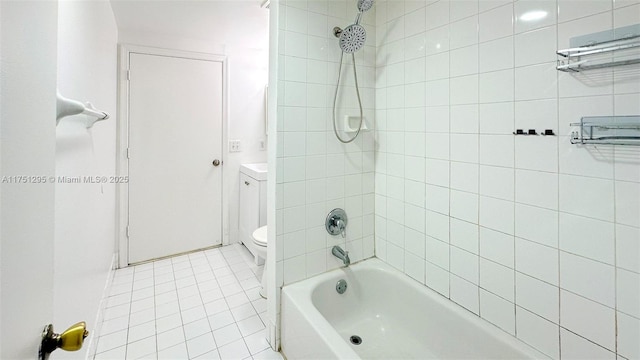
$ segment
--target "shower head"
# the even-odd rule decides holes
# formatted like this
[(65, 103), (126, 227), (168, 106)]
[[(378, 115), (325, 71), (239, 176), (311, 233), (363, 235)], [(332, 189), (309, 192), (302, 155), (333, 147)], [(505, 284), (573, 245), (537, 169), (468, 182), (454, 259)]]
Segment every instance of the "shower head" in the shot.
[(374, 0), (358, 0), (357, 4), (358, 12), (354, 24), (348, 26), (343, 30), (338, 27), (334, 28), (334, 35), (339, 38), (339, 45), (342, 51), (346, 53), (353, 53), (359, 50), (364, 46), (366, 39), (366, 31), (364, 27), (360, 25), (361, 15), (373, 7)]
[(353, 53), (359, 50), (364, 46), (366, 39), (366, 31), (363, 26), (357, 24), (353, 24), (348, 26), (340, 33), (339, 38), (339, 45), (342, 51), (346, 53)]
[(357, 5), (359, 12), (365, 12), (371, 9), (372, 5), (373, 7), (374, 0), (358, 0)]

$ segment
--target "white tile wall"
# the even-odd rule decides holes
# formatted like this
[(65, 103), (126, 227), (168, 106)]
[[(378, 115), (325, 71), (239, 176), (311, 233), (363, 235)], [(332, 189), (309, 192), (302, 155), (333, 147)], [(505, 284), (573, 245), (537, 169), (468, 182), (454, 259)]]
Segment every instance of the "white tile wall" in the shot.
[[(352, 263), (374, 255), (374, 132), (362, 132), (354, 143), (343, 145), (334, 138), (332, 123), (333, 102), (340, 57), (338, 41), (332, 34), (334, 25), (343, 28), (352, 23), (356, 13), (356, 2), (344, 0), (329, 1), (283, 0), (270, 5), (278, 8), (279, 21), (278, 98), (277, 136), (278, 150), (276, 157), (277, 178), (276, 195), (276, 281), (278, 287), (339, 267), (343, 264), (330, 254), (333, 245), (347, 246)], [(366, 125), (371, 129), (376, 125), (374, 115), (375, 105), (376, 7), (364, 15), (362, 23), (367, 31), (367, 44), (355, 57)], [(345, 56), (337, 115), (340, 121), (347, 114), (358, 115), (351, 56)], [(349, 219), (346, 240), (329, 235), (324, 228), (324, 221), (328, 212), (337, 207), (346, 209)], [(403, 132), (402, 137), (389, 144), (389, 148), (403, 158), (405, 154), (403, 146), (406, 140), (413, 145), (406, 154), (424, 160), (424, 138), (411, 133), (405, 140)], [(394, 99), (400, 108), (408, 105), (423, 106), (424, 96), (419, 93), (419, 89), (407, 85), (407, 92), (414, 95), (405, 101), (404, 92), (404, 67), (393, 73), (401, 91)], [(412, 14), (408, 22), (409, 32), (424, 32), (425, 15)], [(424, 250), (416, 263), (417, 267), (408, 267), (412, 275), (424, 274)], [(398, 15), (405, 24), (405, 14), (402, 10)], [(415, 178), (424, 184), (424, 174)], [(421, 226), (415, 218), (412, 226)], [(404, 37), (403, 31), (393, 36)]]
[[(567, 48), (572, 37), (640, 22), (640, 0), (462, 0), (414, 1), (378, 0), (376, 4), (376, 50), (375, 255), (552, 358), (640, 358), (640, 187), (640, 152), (629, 147), (595, 146), (578, 147), (569, 143), (570, 124), (587, 115), (640, 114), (640, 75), (635, 71), (607, 70), (592, 74), (564, 74), (555, 70), (557, 48)], [(553, 129), (557, 137), (513, 137), (514, 129)], [(522, 15), (539, 10), (547, 15), (532, 22)]]
[[(330, 29), (349, 24), (356, 13), (354, 1), (287, 0), (279, 2), (281, 47), (279, 63), (277, 227), (278, 285), (294, 282), (339, 266), (328, 250), (342, 240), (327, 236), (322, 225), (323, 215), (334, 207), (347, 208), (351, 222), (346, 242), (353, 261), (375, 255), (553, 358), (615, 357), (638, 358), (640, 329), (639, 291), (640, 263), (640, 152), (622, 147), (579, 147), (568, 144), (569, 124), (584, 115), (637, 114), (640, 92), (638, 74), (613, 70), (593, 76), (558, 73), (555, 69), (555, 49), (568, 47), (570, 37), (640, 22), (639, 0), (452, 0), (426, 1), (378, 0), (372, 11), (363, 16), (370, 37), (364, 50), (356, 54), (367, 124), (376, 133), (364, 133), (354, 144), (343, 146), (334, 139), (330, 122), (339, 51)], [(516, 129), (554, 129), (558, 137), (515, 137), (510, 133)], [(343, 98), (340, 116), (356, 109), (353, 96)], [(526, 22), (521, 16), (530, 11), (545, 11), (546, 18)], [(345, 72), (345, 94), (353, 94), (353, 78)]]

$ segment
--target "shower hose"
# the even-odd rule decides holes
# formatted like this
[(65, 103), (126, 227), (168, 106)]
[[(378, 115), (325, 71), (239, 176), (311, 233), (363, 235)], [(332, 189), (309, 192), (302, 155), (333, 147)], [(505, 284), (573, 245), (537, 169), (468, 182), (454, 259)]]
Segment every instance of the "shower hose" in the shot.
[(363, 112), (361, 99), (360, 95), (356, 68), (355, 57), (354, 53), (351, 53), (353, 66), (354, 75), (356, 92), (359, 106), (360, 115), (360, 119), (358, 129), (354, 136), (351, 138), (346, 140), (342, 138), (339, 134), (337, 130), (336, 121), (336, 106), (338, 94), (340, 83), (343, 60), (344, 52), (341, 52), (340, 63), (338, 71), (338, 76), (336, 88), (334, 95), (333, 104), (333, 128), (335, 135), (340, 142), (345, 143), (350, 143), (354, 141), (358, 136), (361, 130), (363, 121)]

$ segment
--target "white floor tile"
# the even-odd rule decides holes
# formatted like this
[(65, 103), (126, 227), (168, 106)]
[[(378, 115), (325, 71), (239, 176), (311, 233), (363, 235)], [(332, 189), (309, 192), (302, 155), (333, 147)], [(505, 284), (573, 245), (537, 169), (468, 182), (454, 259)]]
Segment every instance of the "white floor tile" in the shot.
[(247, 336), (253, 334), (258, 331), (263, 330), (265, 326), (259, 316), (256, 315), (243, 320), (242, 320), (237, 323), (239, 329), (243, 336)]
[(156, 335), (155, 321), (151, 321), (149, 322), (135, 326), (129, 328), (127, 343), (132, 343), (145, 338)]
[(213, 331), (214, 338), (219, 348), (241, 338), (242, 336), (236, 324), (231, 324), (217, 330)]
[(230, 311), (227, 310), (217, 314), (213, 315), (208, 318), (210, 326), (212, 330), (216, 330), (223, 327), (228, 325), (234, 323), (235, 321)]
[(200, 294), (196, 295), (185, 298), (180, 299), (179, 302), (181, 310), (186, 310), (199, 306), (203, 305), (202, 298), (201, 300)]
[(194, 359), (203, 360), (216, 360), (220, 359), (220, 356), (217, 350), (214, 350), (199, 356)]
[(255, 277), (247, 279), (245, 279), (240, 281), (240, 286), (244, 289), (246, 293), (247, 291), (261, 286), (261, 283), (256, 279), (254, 274), (252, 272), (251, 275)]
[(110, 296), (107, 300), (107, 308), (124, 304), (129, 304), (131, 300), (131, 293), (129, 292), (130, 293), (125, 293), (113, 296), (111, 294)]
[(248, 297), (246, 296), (244, 292), (240, 292), (240, 293), (229, 296), (225, 298), (229, 307), (232, 308), (248, 303), (249, 301)]
[(232, 284), (239, 284), (239, 283), (234, 274), (230, 272), (230, 274), (224, 276), (220, 276), (216, 277), (216, 278), (218, 282), (221, 287), (224, 286)]
[(140, 311), (146, 310), (154, 307), (155, 306), (155, 302), (153, 297), (143, 299), (134, 301), (131, 303), (130, 312), (133, 313)]
[(155, 311), (152, 307), (151, 309), (148, 309), (134, 313), (131, 314), (129, 318), (129, 325), (130, 327), (148, 322), (154, 320), (155, 320)]
[[(196, 296), (199, 295), (199, 291), (197, 286), (195, 283), (188, 286), (178, 287), (177, 294), (179, 299), (184, 299), (192, 296)], [(177, 280), (176, 283), (178, 282)]]
[(255, 275), (251, 270), (247, 269), (246, 270), (238, 271), (240, 272), (236, 273), (236, 277), (239, 281), (249, 279), (255, 279)]
[(280, 354), (271, 350), (264, 336), (266, 309), (266, 300), (259, 296), (261, 266), (256, 266), (250, 253), (241, 245), (234, 245), (117, 270), (109, 297), (97, 347), (96, 359), (250, 359), (254, 353), (256, 359), (282, 359)]
[(244, 341), (241, 339), (221, 347), (218, 350), (221, 359), (243, 359), (251, 355), (250, 354), (246, 346)]
[(184, 359), (188, 359), (186, 344), (183, 342), (158, 352), (158, 360), (169, 360)]
[(148, 287), (143, 289), (134, 290), (132, 294), (132, 301), (140, 300), (143, 299), (154, 296), (154, 288), (152, 287)]
[(97, 353), (100, 353), (108, 351), (127, 344), (127, 334), (128, 330), (126, 329), (120, 331), (113, 333), (100, 336), (98, 342), (97, 349)]
[(158, 334), (157, 336), (158, 350), (164, 350), (174, 346), (181, 343), (185, 343), (185, 337), (183, 329), (184, 328), (178, 327), (171, 330), (164, 332)]
[(195, 321), (184, 326), (184, 334), (187, 340), (197, 337), (206, 333), (211, 332), (211, 329), (207, 318)]
[(156, 295), (155, 300), (156, 306), (169, 303), (177, 302), (178, 298), (177, 291), (173, 290), (170, 290)]
[(278, 352), (273, 351), (273, 350), (269, 348), (267, 349), (262, 351), (254, 355), (253, 354), (253, 359), (256, 360), (282, 360), (284, 359), (282, 355)]
[(224, 297), (222, 298), (205, 303), (205, 310), (206, 312), (209, 316), (217, 314), (217, 313), (225, 311), (229, 309), (229, 307)]
[(182, 320), (183, 320), (183, 324), (187, 324), (198, 320), (204, 319), (208, 316), (207, 315), (204, 309), (204, 306), (198, 306), (181, 312)]
[(245, 290), (245, 292), (248, 298), (252, 301), (260, 299), (261, 297), (259, 293), (260, 289), (259, 285), (258, 287), (253, 288), (248, 290)]
[(156, 353), (156, 337), (152, 336), (142, 340), (135, 342), (127, 344), (127, 348), (126, 359), (139, 359), (147, 355)]
[(222, 286), (221, 285), (221, 289), (225, 297), (244, 291), (238, 282), (235, 282), (230, 284)]
[(180, 315), (177, 313), (164, 317), (156, 319), (156, 333), (161, 333), (173, 329), (177, 327), (182, 327), (182, 321)]
[(266, 311), (259, 314), (261, 321), (262, 319), (263, 324), (269, 324), (268, 315)]
[(154, 277), (154, 278), (156, 289), (161, 286), (175, 288), (175, 284), (174, 281), (175, 279), (172, 273), (166, 273), (164, 274), (159, 274)]
[(119, 284), (117, 285), (112, 285), (110, 292), (110, 296), (120, 295), (130, 293), (132, 290), (132, 285), (130, 284)]
[(155, 353), (150, 353), (136, 358), (136, 359), (141, 360), (157, 360), (157, 353), (153, 352)]
[(105, 335), (126, 329), (129, 325), (129, 321), (128, 317), (120, 317), (114, 319), (103, 321), (100, 334)]
[(235, 320), (238, 321), (245, 319), (252, 316), (256, 314), (256, 312), (254, 308), (251, 304), (245, 304), (235, 308), (231, 308), (231, 312)]
[(153, 276), (148, 278), (139, 280), (133, 282), (133, 290), (134, 292), (141, 289), (149, 288), (154, 286), (154, 280)]
[(125, 316), (129, 317), (128, 316), (130, 312), (130, 306), (132, 306), (128, 303), (112, 307), (106, 309), (104, 315), (104, 320), (109, 320)]
[(201, 281), (199, 280), (197, 284), (201, 294), (204, 294), (211, 291), (218, 290), (220, 294), (221, 297), (223, 295), (219, 289), (219, 285), (212, 273), (212, 279), (208, 280)]
[(179, 313), (180, 309), (178, 301), (172, 301), (170, 302), (157, 305), (156, 306), (155, 311), (156, 317), (160, 318), (163, 317)]
[(257, 313), (261, 313), (267, 310), (267, 300), (263, 298), (262, 298), (252, 301), (252, 304)]
[(100, 360), (105, 360), (124, 359), (125, 357), (126, 350), (126, 346), (120, 346), (120, 347), (107, 351), (96, 354), (95, 358), (93, 359)]
[(266, 337), (265, 331), (259, 331), (255, 333), (244, 338), (245, 343), (249, 350), (251, 354), (255, 354), (260, 352), (270, 347), (267, 341), (265, 335)]
[(180, 279), (191, 276), (194, 274), (191, 268), (187, 268), (175, 271), (174, 270), (174, 275), (176, 279)]
[(196, 283), (195, 277), (187, 277), (180, 279), (176, 279), (176, 287), (179, 289), (195, 285)]
[(216, 349), (216, 344), (212, 333), (208, 333), (187, 341), (187, 346), (189, 358), (194, 358), (200, 355), (204, 354), (208, 352)]

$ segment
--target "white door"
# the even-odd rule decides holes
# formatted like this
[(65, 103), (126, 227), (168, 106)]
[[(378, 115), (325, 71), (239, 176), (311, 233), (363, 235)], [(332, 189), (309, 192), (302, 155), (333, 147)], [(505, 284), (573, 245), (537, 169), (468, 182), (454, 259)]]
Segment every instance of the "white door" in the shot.
[(221, 62), (177, 57), (131, 53), (129, 59), (129, 180), (128, 187), (129, 209), (129, 241), (128, 262), (133, 263), (218, 245), (222, 243), (222, 166), (214, 166), (214, 160), (222, 162), (222, 143), (223, 67)]

